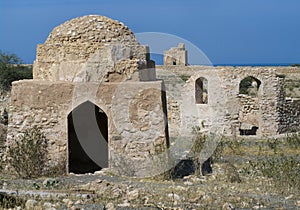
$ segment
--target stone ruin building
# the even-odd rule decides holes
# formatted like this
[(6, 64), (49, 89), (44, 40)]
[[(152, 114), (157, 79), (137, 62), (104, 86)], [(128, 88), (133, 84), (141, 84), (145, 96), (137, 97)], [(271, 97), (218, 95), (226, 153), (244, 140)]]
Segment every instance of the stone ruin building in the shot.
[(164, 65), (176, 65), (187, 66), (188, 64), (188, 54), (186, 49), (184, 43), (179, 43), (177, 48), (175, 48), (175, 47), (165, 51), (164, 54)]
[[(178, 48), (173, 48), (165, 52), (164, 66), (156, 66), (150, 59), (149, 47), (140, 45), (132, 32), (124, 24), (105, 17), (92, 15), (72, 19), (53, 29), (44, 44), (38, 44), (36, 58), (33, 68), (33, 80), (25, 80), (14, 82), (12, 87), (7, 141), (10, 145), (27, 128), (39, 126), (48, 138), (49, 163), (54, 164), (64, 161), (67, 166), (67, 172), (81, 173), (92, 172), (108, 167), (124, 175), (141, 176), (150, 175), (154, 167), (153, 157), (168, 153), (169, 139), (191, 134), (192, 128), (198, 126), (205, 131), (216, 131), (222, 135), (234, 136), (241, 135), (254, 135), (258, 136), (273, 135), (300, 130), (300, 100), (286, 100), (284, 93), (284, 78), (280, 73), (280, 69), (268, 67), (226, 67), (188, 66), (187, 55), (184, 44), (179, 44)], [(188, 76), (187, 81), (180, 80), (182, 75)], [(155, 161), (156, 166), (162, 163)]]
[[(33, 80), (25, 80), (14, 82), (12, 88), (7, 143), (13, 142), (24, 129), (36, 126), (40, 127), (47, 137), (50, 155), (48, 161), (54, 164), (60, 161), (66, 161), (68, 172), (81, 173), (93, 172), (107, 167), (116, 168), (117, 172), (125, 174), (129, 172), (136, 175), (143, 174), (148, 170), (145, 166), (145, 160), (151, 156), (166, 149), (168, 145), (166, 123), (165, 97), (163, 93), (163, 84), (161, 80), (157, 80), (155, 74), (154, 63), (150, 60), (149, 47), (140, 45), (130, 29), (120, 22), (101, 16), (92, 15), (72, 19), (53, 29), (44, 44), (37, 45), (36, 59), (33, 66)], [(129, 159), (135, 163), (125, 162)], [(123, 164), (120, 168), (118, 164)]]

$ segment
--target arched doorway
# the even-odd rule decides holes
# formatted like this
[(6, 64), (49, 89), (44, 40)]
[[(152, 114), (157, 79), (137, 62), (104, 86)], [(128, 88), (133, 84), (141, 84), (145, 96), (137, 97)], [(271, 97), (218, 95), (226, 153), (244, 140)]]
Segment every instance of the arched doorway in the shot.
[(68, 116), (68, 171), (78, 174), (87, 173), (92, 173), (102, 169), (108, 167), (108, 122), (107, 115), (98, 107), (94, 104), (89, 101), (83, 103), (74, 109)]

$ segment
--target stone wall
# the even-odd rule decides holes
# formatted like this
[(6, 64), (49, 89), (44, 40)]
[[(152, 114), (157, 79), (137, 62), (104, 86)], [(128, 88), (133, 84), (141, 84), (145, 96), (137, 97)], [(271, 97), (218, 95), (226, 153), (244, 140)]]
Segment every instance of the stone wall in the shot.
[(240, 98), (239, 108), (240, 106), (239, 115), (239, 119), (238, 117), (239, 122), (243, 124), (247, 124), (253, 126), (259, 127), (259, 123), (257, 119), (259, 118), (259, 113), (258, 98), (240, 94), (238, 97)]
[(289, 99), (291, 100), (286, 100), (282, 110), (281, 111), (281, 118), (279, 130), (280, 133), (294, 132), (300, 130), (300, 100), (295, 100)]
[[(171, 136), (178, 133), (171, 133), (172, 130), (177, 131), (184, 126), (190, 130), (194, 126), (199, 126), (203, 129), (215, 129), (219, 132), (226, 135), (239, 135), (241, 126), (247, 124), (258, 127), (256, 135), (275, 135), (284, 131), (282, 122), (294, 128), (296, 124), (295, 115), (290, 113), (299, 113), (300, 108), (297, 102), (292, 102), (285, 101), (284, 88), (284, 82), (279, 75), (284, 73), (296, 75), (300, 75), (300, 70), (292, 67), (219, 67), (197, 66), (157, 66), (157, 77), (165, 80), (167, 92), (168, 104), (168, 111), (170, 131)], [(258, 90), (257, 97), (243, 96), (239, 94), (239, 85), (242, 80), (250, 75), (259, 80), (261, 84)], [(208, 79), (208, 104), (195, 104), (195, 81), (201, 77)], [(279, 107), (283, 107), (283, 103), (286, 105), (284, 109), (284, 115), (279, 111)], [(295, 121), (294, 125), (291, 121)]]
[[(34, 79), (54, 81), (63, 81), (86, 82), (107, 81), (118, 82), (130, 79), (138, 81), (138, 75), (134, 78), (133, 73), (138, 74), (138, 70), (144, 66), (144, 62), (147, 68), (147, 62), (150, 62), (147, 57), (149, 49), (145, 46), (130, 46), (116, 45), (102, 46), (89, 52), (90, 45), (72, 46), (57, 46), (55, 52), (52, 45), (38, 45), (37, 52), (37, 58), (34, 64), (33, 71), (33, 75)], [(54, 56), (49, 54), (54, 53)]]
[[(40, 127), (45, 134), (48, 140), (49, 162), (55, 164), (60, 161), (66, 161), (68, 164), (68, 117), (69, 113), (84, 102), (89, 101), (93, 103), (106, 113), (108, 120), (108, 132), (109, 164), (112, 169), (115, 165), (113, 164), (122, 157), (123, 163), (117, 167), (127, 168), (126, 164), (131, 163), (131, 175), (141, 176), (153, 166), (144, 164), (146, 160), (164, 151), (167, 147), (167, 140), (165, 114), (163, 108), (162, 81), (150, 82), (142, 82), (104, 83), (86, 83), (54, 82), (31, 80), (24, 80), (13, 83), (11, 101), (9, 109), (9, 120), (7, 144), (12, 144), (21, 134), (26, 129), (36, 126)], [(26, 91), (26, 97), (23, 96)], [(115, 169), (120, 172), (125, 172)]]

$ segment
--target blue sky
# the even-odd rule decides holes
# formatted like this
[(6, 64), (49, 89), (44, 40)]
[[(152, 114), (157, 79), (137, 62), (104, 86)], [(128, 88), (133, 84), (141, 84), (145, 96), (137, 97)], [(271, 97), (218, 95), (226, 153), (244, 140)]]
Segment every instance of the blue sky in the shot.
[(300, 63), (300, 0), (177, 0), (99, 0), (0, 0), (0, 50), (17, 54), (26, 63), (32, 63), (35, 58), (36, 45), (44, 42), (48, 35), (54, 27), (72, 18), (90, 14), (104, 15), (123, 22), (135, 33), (146, 32), (159, 32), (173, 34), (189, 41), (203, 51), (213, 64), (243, 64), (266, 63)]

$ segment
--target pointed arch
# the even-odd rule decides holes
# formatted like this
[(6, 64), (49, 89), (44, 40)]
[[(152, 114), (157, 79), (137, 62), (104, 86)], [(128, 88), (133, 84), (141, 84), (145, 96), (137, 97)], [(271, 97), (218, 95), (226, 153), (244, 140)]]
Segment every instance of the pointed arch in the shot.
[(67, 118), (68, 122), (68, 168), (69, 172), (78, 173), (92, 173), (102, 169), (108, 167), (108, 119), (106, 114), (103, 110), (93, 103), (89, 101), (86, 101), (75, 108), (70, 112)]

